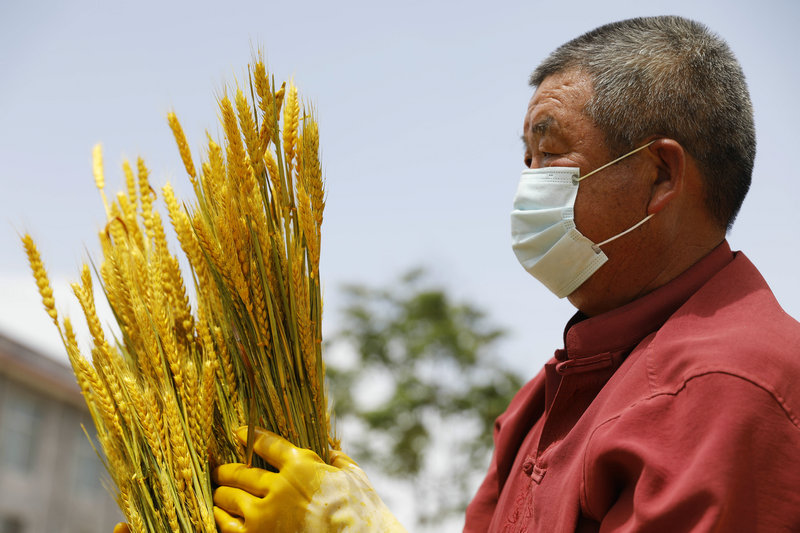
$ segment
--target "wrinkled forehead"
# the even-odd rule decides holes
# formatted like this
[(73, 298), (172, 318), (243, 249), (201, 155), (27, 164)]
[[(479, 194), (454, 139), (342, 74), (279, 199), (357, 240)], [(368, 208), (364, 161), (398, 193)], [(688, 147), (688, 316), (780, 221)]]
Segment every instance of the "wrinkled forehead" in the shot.
[(534, 92), (528, 104), (524, 120), (524, 130), (526, 134), (533, 133), (544, 133), (547, 129), (558, 125), (567, 126), (574, 121), (587, 119), (584, 113), (586, 105), (593, 93), (593, 89), (590, 77), (577, 69), (553, 74), (544, 79)]
[(582, 111), (593, 93), (593, 85), (589, 75), (580, 70), (574, 69), (568, 71), (558, 72), (547, 77), (536, 88), (529, 102), (528, 109), (530, 111), (538, 106), (547, 105), (568, 108), (578, 111)]

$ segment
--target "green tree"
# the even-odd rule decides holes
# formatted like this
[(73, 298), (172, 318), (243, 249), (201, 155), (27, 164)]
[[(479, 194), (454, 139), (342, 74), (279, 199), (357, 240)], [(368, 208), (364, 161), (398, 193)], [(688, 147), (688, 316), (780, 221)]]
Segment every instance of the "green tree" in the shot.
[(350, 359), (328, 356), (328, 379), (339, 427), (357, 428), (344, 436), (349, 451), (363, 465), (412, 484), (418, 525), (434, 525), (463, 511), (475, 487), (474, 480), (485, 472), (492, 445), (493, 422), (523, 383), (518, 375), (502, 365), (495, 348), (505, 331), (491, 325), (482, 311), (467, 303), (454, 303), (442, 287), (430, 286), (422, 269), (417, 269), (403, 276), (388, 290), (350, 284), (346, 287), (342, 327), (326, 347), (329, 354), (348, 352)]

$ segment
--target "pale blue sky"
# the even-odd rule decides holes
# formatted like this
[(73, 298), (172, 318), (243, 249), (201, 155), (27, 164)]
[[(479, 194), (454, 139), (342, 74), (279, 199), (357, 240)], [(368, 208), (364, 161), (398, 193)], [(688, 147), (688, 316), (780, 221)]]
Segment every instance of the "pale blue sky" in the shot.
[[(796, 205), (800, 190), (793, 157), (797, 151), (800, 4), (791, 0), (711, 2), (694, 1), (514, 2), (227, 2), (109, 1), (33, 2), (6, 0), (0, 4), (0, 191), (0, 330), (59, 356), (57, 338), (40, 305), (16, 236), (19, 230), (33, 233), (54, 279), (61, 284), (76, 277), (81, 260), (96, 250), (96, 233), (103, 225), (103, 212), (91, 178), (91, 148), (98, 140), (104, 143), (108, 189), (115, 190), (123, 185), (119, 165), (123, 156), (146, 158), (158, 189), (167, 180), (186, 193), (186, 178), (164, 117), (171, 108), (178, 113), (197, 156), (207, 127), (216, 132), (215, 91), (242, 74), (254, 46), (262, 46), (278, 79), (294, 75), (303, 95), (315, 102), (319, 115), (329, 195), (323, 239), (327, 326), (336, 323), (338, 285), (347, 281), (386, 283), (408, 267), (425, 265), (458, 295), (486, 307), (494, 321), (514, 332), (501, 356), (531, 376), (559, 343), (563, 324), (573, 311), (567, 302), (557, 300), (521, 269), (509, 247), (508, 215), (522, 163), (519, 139), (528, 96), (527, 75), (555, 46), (602, 23), (638, 15), (679, 14), (700, 20), (727, 39), (743, 65), (753, 95), (759, 143), (753, 188), (729, 240), (756, 262), (790, 314), (800, 317), (800, 288), (797, 283)], [(69, 297), (62, 292), (58, 305), (67, 310)]]

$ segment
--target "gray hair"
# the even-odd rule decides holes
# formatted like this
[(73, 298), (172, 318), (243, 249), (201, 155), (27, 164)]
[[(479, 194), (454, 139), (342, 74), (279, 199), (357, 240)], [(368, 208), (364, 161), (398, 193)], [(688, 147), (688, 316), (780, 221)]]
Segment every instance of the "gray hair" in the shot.
[(752, 106), (742, 69), (725, 41), (698, 22), (675, 16), (661, 16), (625, 20), (602, 26), (570, 41), (554, 51), (531, 75), (530, 84), (536, 88), (549, 75), (573, 69), (583, 70), (592, 78), (594, 93), (583, 110), (604, 133), (608, 147), (613, 152), (624, 153), (649, 136), (658, 135), (675, 139), (696, 159), (705, 181), (705, 201), (710, 213), (722, 226), (730, 228), (750, 186), (756, 143)]

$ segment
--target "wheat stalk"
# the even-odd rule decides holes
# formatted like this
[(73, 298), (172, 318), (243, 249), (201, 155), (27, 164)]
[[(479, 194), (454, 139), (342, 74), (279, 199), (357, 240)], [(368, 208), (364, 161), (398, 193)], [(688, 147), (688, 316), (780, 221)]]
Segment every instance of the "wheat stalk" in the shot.
[[(243, 449), (234, 437), (234, 430), (244, 424), (264, 426), (317, 453), (326, 461), (333, 438), (324, 384), (324, 367), (321, 357), (320, 229), (324, 204), (324, 187), (319, 156), (319, 133), (313, 110), (302, 104), (294, 83), (275, 85), (259, 56), (250, 70), (250, 92), (235, 89), (233, 103), (225, 93), (219, 100), (223, 139), (208, 137), (207, 150), (197, 172), (186, 136), (175, 111), (166, 116), (195, 197), (182, 205), (169, 183), (161, 189), (164, 205), (189, 270), (184, 270), (172, 250), (143, 158), (137, 158), (135, 171), (127, 160), (121, 166), (126, 189), (108, 202), (102, 148), (94, 147), (92, 170), (106, 215), (105, 229), (99, 234), (103, 259), (95, 263), (101, 290), (95, 291), (90, 266), (81, 267), (80, 280), (72, 285), (90, 331), (92, 363), (83, 356), (69, 317), (60, 321), (48, 276), (33, 240), (27, 233), (21, 239), (46, 311), (56, 325), (93, 418), (106, 465), (117, 489), (117, 500), (133, 531), (214, 531), (210, 473), (215, 464), (250, 460), (252, 443)], [(112, 310), (119, 333), (107, 335), (97, 313), (96, 298), (105, 296)]]

